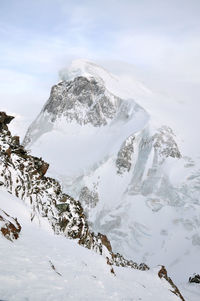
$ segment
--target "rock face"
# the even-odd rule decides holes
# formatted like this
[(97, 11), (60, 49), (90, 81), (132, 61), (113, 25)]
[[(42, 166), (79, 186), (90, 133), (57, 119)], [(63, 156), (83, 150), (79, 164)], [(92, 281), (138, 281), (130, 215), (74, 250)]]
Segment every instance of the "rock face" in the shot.
[(80, 204), (85, 204), (85, 206), (89, 211), (92, 207), (93, 209), (97, 204), (99, 200), (98, 193), (94, 190), (89, 190), (88, 187), (84, 186), (81, 190), (80, 192), (79, 201), (82, 203)]
[(12, 217), (7, 214), (7, 213), (0, 209), (0, 231), (3, 236), (7, 239), (11, 241), (18, 239), (20, 231), (21, 231), (21, 227), (18, 221)]
[(134, 150), (134, 143), (135, 137), (133, 136), (131, 136), (127, 138), (121, 147), (117, 155), (116, 165), (117, 167), (117, 173), (122, 174), (127, 171), (128, 172), (129, 172), (132, 164), (132, 158)]
[(63, 115), (69, 122), (74, 120), (80, 124), (85, 124), (90, 123), (94, 126), (101, 126), (107, 124), (110, 119), (112, 119), (118, 108), (121, 102), (121, 100), (110, 93), (107, 92), (104, 86), (99, 83), (94, 79), (88, 79), (84, 77), (78, 77), (71, 81), (65, 81), (61, 82), (53, 87), (51, 91), (50, 97), (43, 110), (55, 116), (54, 118), (59, 118)]
[(15, 117), (11, 116), (8, 116), (5, 112), (1, 112), (0, 121), (0, 128), (1, 130), (5, 129), (6, 130), (8, 129), (7, 124), (11, 123), (9, 122)]
[(174, 294), (178, 296), (182, 301), (186, 301), (185, 300), (177, 287), (173, 282), (171, 278), (167, 275), (167, 271), (165, 267), (163, 266), (162, 266), (158, 273), (158, 275), (161, 279), (163, 278), (170, 284), (173, 289), (174, 290), (171, 290)]
[(154, 150), (155, 149), (158, 152), (159, 156), (164, 159), (168, 157), (177, 158), (181, 158), (181, 154), (178, 148), (178, 146), (174, 139), (175, 136), (171, 128), (166, 126), (163, 126), (157, 130), (157, 133), (152, 137)]

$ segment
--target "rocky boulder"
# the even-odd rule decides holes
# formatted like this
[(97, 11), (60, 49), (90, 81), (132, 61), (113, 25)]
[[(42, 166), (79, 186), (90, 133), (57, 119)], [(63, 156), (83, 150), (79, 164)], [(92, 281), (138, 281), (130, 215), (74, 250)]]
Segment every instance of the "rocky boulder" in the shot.
[(200, 275), (199, 274), (195, 274), (191, 277), (189, 277), (189, 282), (192, 283), (196, 283), (200, 284)]
[(13, 241), (19, 238), (19, 234), (21, 230), (21, 226), (17, 220), (17, 219), (14, 218), (8, 215), (7, 213), (0, 209), (0, 231), (3, 236), (7, 239), (11, 241)]

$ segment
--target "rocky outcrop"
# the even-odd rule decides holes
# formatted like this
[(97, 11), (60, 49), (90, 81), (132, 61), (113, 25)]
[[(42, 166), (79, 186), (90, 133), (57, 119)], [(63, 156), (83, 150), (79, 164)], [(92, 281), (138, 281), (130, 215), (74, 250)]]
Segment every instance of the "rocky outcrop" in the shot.
[(189, 282), (192, 283), (196, 283), (200, 284), (200, 275), (199, 274), (195, 274), (191, 277), (189, 277)]
[[(143, 270), (150, 269), (144, 264), (139, 265), (125, 259), (121, 255), (113, 253), (111, 245), (106, 236), (99, 233), (96, 235), (90, 231), (87, 220), (80, 202), (74, 199), (68, 195), (62, 192), (60, 184), (54, 179), (44, 176), (49, 165), (41, 159), (28, 154), (24, 147), (20, 145), (18, 139), (12, 137), (5, 124), (2, 121), (2, 128), (0, 131), (0, 145), (1, 149), (0, 156), (0, 183), (6, 188), (8, 192), (14, 194), (25, 202), (30, 208), (32, 221), (36, 216), (39, 218), (47, 218), (55, 233), (63, 235), (73, 239), (77, 239), (79, 244), (87, 248), (91, 249), (108, 258), (110, 265), (127, 266)], [(5, 113), (0, 113), (0, 119), (3, 115), (5, 120), (12, 120), (10, 116), (5, 117)]]
[(84, 186), (81, 190), (80, 192), (79, 199), (81, 203), (81, 204), (85, 204), (85, 207), (88, 209), (94, 208), (97, 204), (99, 200), (99, 198), (98, 194), (95, 190), (91, 190), (86, 186)]
[(171, 278), (167, 275), (167, 271), (165, 267), (163, 266), (161, 266), (161, 268), (158, 273), (159, 278), (163, 279), (161, 278), (163, 278), (169, 283), (172, 288), (171, 292), (178, 296), (182, 301), (186, 301), (185, 300), (180, 292), (178, 288), (173, 282)]
[(4, 211), (0, 209), (0, 231), (3, 236), (7, 239), (11, 241), (18, 239), (20, 231), (21, 231), (21, 226), (17, 220), (17, 219), (14, 218), (10, 216)]
[(5, 112), (1, 112), (0, 119), (0, 130), (8, 130), (7, 124), (9, 124), (14, 117), (12, 116), (8, 116)]
[(70, 121), (74, 120), (80, 124), (85, 124), (90, 123), (94, 126), (99, 126), (106, 125), (109, 119), (112, 119), (117, 110), (118, 107), (121, 102), (119, 98), (111, 94), (107, 95), (108, 93), (103, 85), (98, 82), (93, 78), (89, 79), (85, 77), (80, 76), (71, 81), (63, 81), (54, 86), (51, 91), (50, 97), (48, 101), (43, 110), (49, 113), (56, 118), (63, 116), (66, 120)]
[(133, 136), (131, 136), (127, 138), (121, 147), (117, 155), (116, 164), (117, 169), (117, 173), (122, 174), (125, 172), (129, 172), (132, 164), (132, 157), (134, 150), (133, 144), (135, 139), (135, 137)]
[[(174, 138), (174, 134), (171, 128), (164, 126), (156, 130), (154, 129), (152, 134), (152, 130), (146, 129), (142, 132), (138, 134), (137, 150), (134, 154), (132, 161), (132, 165), (134, 162), (133, 175), (129, 187), (130, 194), (141, 194), (145, 196), (149, 196), (153, 195), (154, 198), (161, 199), (168, 199), (168, 203), (173, 203), (175, 199), (179, 201), (179, 197), (169, 179), (163, 168), (164, 164), (169, 157), (176, 159), (181, 159), (181, 154), (177, 144)], [(150, 199), (147, 201), (151, 203)]]
[(171, 128), (167, 126), (161, 126), (163, 127), (159, 128), (152, 138), (153, 142), (153, 146), (156, 151), (157, 151), (160, 158), (165, 158), (170, 157), (177, 158), (181, 158), (181, 154), (178, 148), (178, 146), (174, 139), (174, 135), (175, 136)]

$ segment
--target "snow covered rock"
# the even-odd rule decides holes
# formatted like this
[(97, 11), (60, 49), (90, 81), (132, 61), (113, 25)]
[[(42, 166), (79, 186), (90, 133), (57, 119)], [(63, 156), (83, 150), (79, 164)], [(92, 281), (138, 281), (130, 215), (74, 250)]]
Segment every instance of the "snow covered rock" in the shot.
[(2, 235), (6, 238), (11, 241), (18, 239), (20, 231), (21, 231), (21, 226), (18, 221), (7, 214), (7, 213), (0, 209), (0, 231)]
[(116, 112), (121, 104), (121, 100), (110, 93), (106, 91), (105, 87), (92, 78), (90, 80), (84, 77), (78, 77), (71, 81), (64, 81), (59, 83), (52, 88), (50, 97), (43, 110), (53, 115), (55, 119), (59, 118), (63, 115), (67, 121), (71, 121), (76, 120), (80, 124), (85, 124), (90, 123), (95, 126), (99, 126), (107, 124), (113, 117)]
[(118, 173), (121, 174), (126, 171), (129, 172), (132, 164), (132, 157), (134, 150), (134, 143), (135, 137), (133, 136), (131, 136), (127, 138), (121, 147), (117, 155), (116, 164)]
[(168, 126), (164, 126), (160, 128), (159, 128), (156, 134), (152, 137), (153, 141), (153, 145), (155, 150), (159, 153), (160, 157), (163, 157), (163, 159), (169, 157), (169, 156), (173, 158), (181, 158), (181, 155), (177, 144), (174, 139), (175, 136), (171, 128), (167, 127)]
[(172, 280), (167, 274), (166, 268), (163, 266), (162, 266), (158, 273), (158, 275), (162, 280), (162, 278), (166, 279), (173, 289), (172, 292), (176, 295), (183, 301), (184, 301), (184, 299), (178, 288), (173, 282)]

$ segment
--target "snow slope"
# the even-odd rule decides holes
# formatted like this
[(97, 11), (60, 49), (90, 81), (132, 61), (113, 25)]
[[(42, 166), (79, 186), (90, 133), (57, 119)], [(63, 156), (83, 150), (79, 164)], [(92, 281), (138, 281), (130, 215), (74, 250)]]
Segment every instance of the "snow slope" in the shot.
[(164, 279), (161, 279), (157, 276), (158, 268), (153, 271), (138, 271), (128, 268), (115, 268), (116, 276), (110, 273), (110, 270), (104, 258), (82, 247), (78, 246), (76, 242), (63, 237), (54, 235), (48, 224), (42, 218), (40, 224), (30, 221), (28, 210), (20, 200), (9, 194), (1, 189), (0, 194), (1, 199), (0, 204), (1, 208), (13, 217), (17, 217), (18, 221), (22, 227), (22, 231), (18, 240), (14, 242), (7, 240), (1, 235), (0, 252), (0, 299), (13, 301), (34, 300), (78, 300), (141, 300), (145, 301), (154, 300), (160, 300), (160, 294), (165, 301), (181, 300), (170, 291), (171, 287)]

